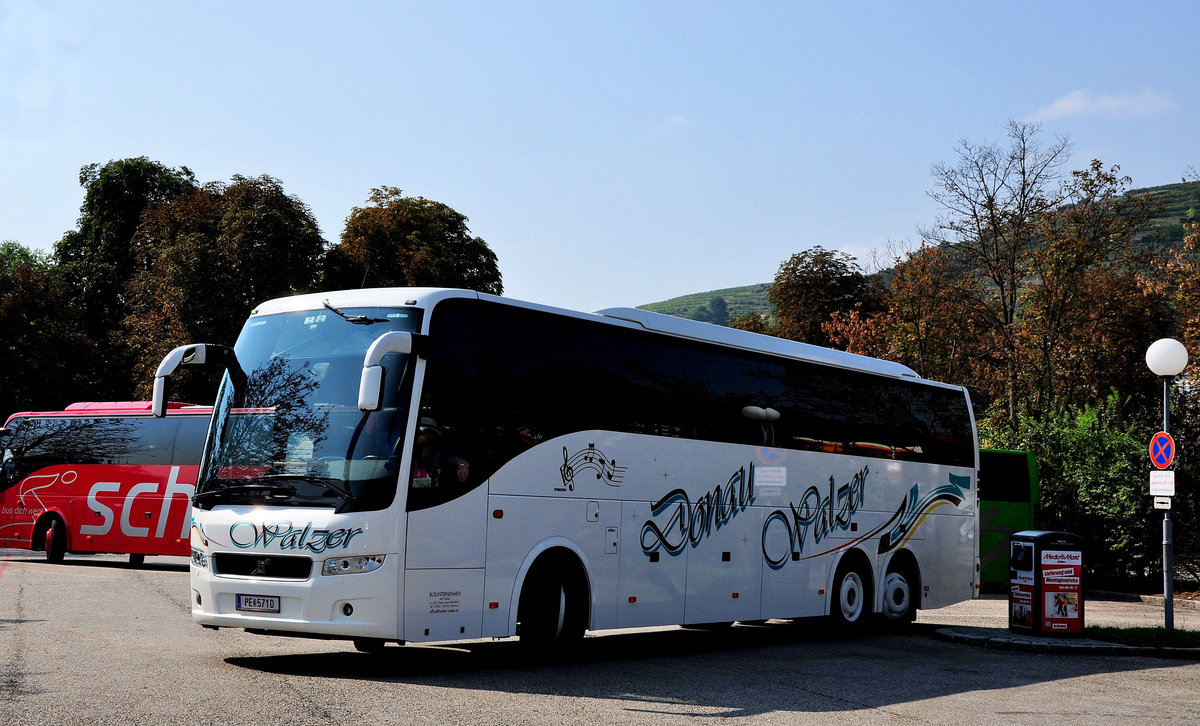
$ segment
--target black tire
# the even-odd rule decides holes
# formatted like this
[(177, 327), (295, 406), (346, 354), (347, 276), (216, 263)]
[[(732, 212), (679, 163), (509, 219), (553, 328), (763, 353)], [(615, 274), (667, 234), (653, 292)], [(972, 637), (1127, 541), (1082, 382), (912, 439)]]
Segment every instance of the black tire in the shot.
[(683, 624), (681, 627), (685, 629), (714, 632), (719, 631), (726, 630), (732, 627), (734, 623), (733, 621), (718, 621), (716, 622), (694, 623)]
[(883, 585), (883, 601), (882, 614), (885, 623), (892, 626), (904, 625), (915, 621), (919, 602), (917, 595), (918, 580), (909, 568), (898, 568), (889, 571), (885, 577)]
[(830, 608), (832, 617), (835, 623), (843, 627), (854, 629), (861, 628), (871, 613), (871, 581), (866, 569), (857, 563), (843, 561), (839, 566), (834, 579), (833, 601)]
[(45, 555), (47, 562), (55, 564), (62, 562), (66, 551), (66, 529), (59, 517), (52, 517), (45, 533), (44, 543)]
[(131, 567), (140, 567), (144, 565), (145, 559), (145, 554), (139, 554), (131, 553), (129, 556), (129, 563)]
[(573, 570), (559, 559), (531, 569), (523, 588), (519, 604), (519, 635), (521, 644), (536, 651), (561, 652), (582, 639), (586, 628), (586, 587), (572, 574)]
[(357, 638), (352, 641), (355, 649), (361, 652), (373, 655), (378, 655), (384, 651), (387, 642), (382, 639), (376, 638)]

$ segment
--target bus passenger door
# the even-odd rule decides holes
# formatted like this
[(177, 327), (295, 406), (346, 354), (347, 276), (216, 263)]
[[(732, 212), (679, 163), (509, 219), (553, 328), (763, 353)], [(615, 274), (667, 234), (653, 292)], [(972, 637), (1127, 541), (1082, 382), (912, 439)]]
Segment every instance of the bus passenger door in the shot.
[(682, 510), (673, 507), (654, 518), (649, 502), (626, 501), (622, 503), (622, 523), (620, 531), (620, 565), (617, 600), (617, 628), (678, 624), (683, 622), (687, 565), (690, 554), (685, 534), (680, 544), (678, 517), (685, 516), (686, 504)]

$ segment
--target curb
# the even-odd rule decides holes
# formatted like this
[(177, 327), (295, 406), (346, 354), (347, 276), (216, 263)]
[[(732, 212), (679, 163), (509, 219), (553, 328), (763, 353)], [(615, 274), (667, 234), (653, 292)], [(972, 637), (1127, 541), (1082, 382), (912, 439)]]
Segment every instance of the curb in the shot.
[(934, 636), (941, 640), (980, 647), (1052, 654), (1106, 655), (1156, 657), (1184, 659), (1200, 659), (1200, 648), (1182, 648), (1131, 646), (1081, 638), (1060, 638), (1023, 635), (997, 628), (967, 627), (950, 627), (936, 630)]
[[(1176, 598), (1172, 600), (1174, 609), (1200, 610), (1200, 601)], [(1138, 597), (1141, 602), (1158, 606), (1163, 607), (1165, 603), (1165, 597), (1161, 596), (1139, 595)]]
[[(1140, 602), (1160, 607), (1164, 606), (1165, 598), (1161, 595), (1143, 595), (1101, 590), (1085, 590), (1085, 597), (1089, 600), (1100, 600), (1126, 602)], [(1200, 600), (1173, 598), (1174, 609), (1200, 610)]]

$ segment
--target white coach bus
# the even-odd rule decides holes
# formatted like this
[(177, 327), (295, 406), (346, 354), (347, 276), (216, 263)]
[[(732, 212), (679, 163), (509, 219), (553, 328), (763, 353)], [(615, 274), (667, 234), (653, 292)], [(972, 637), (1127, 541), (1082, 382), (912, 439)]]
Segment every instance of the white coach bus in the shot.
[(350, 639), (359, 650), (376, 651), (386, 643), (514, 636), (541, 646), (572, 642), (587, 630), (827, 616), (850, 626), (872, 617), (907, 623), (920, 607), (939, 607), (975, 597), (978, 579), (977, 442), (967, 390), (924, 380), (898, 364), (633, 309), (584, 314), (460, 290), (398, 288), (333, 292), (272, 300), (253, 310), (234, 348), (202, 344), (179, 347), (161, 362), (155, 384), (156, 406), (164, 401), (166, 379), (179, 365), (216, 363), (228, 369), (220, 385), (193, 501), (191, 604), (194, 620), (205, 627), (234, 627), (265, 634)]

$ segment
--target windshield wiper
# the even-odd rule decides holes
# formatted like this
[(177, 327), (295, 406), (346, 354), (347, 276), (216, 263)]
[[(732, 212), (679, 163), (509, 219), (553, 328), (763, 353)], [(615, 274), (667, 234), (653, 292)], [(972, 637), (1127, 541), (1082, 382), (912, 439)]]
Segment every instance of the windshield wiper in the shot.
[(295, 487), (287, 484), (274, 484), (270, 482), (291, 481), (298, 481), (321, 486), (334, 493), (341, 499), (348, 500), (354, 496), (347, 486), (343, 486), (342, 480), (336, 478), (307, 474), (299, 474), (282, 473), (278, 474), (269, 474), (256, 477), (249, 481), (253, 482), (252, 486), (284, 488), (291, 489), (295, 495)]
[(326, 299), (323, 303), (323, 307), (333, 312), (347, 321), (353, 324), (366, 325), (370, 325), (376, 323), (385, 323), (389, 321), (384, 319), (369, 317), (365, 315), (349, 315), (330, 304)]
[(344, 501), (343, 507), (349, 504), (354, 497), (352, 492), (339, 479), (319, 476), (298, 474), (275, 474), (260, 476), (244, 480), (244, 484), (231, 484), (220, 488), (207, 490), (193, 495), (192, 499), (193, 503), (230, 495), (235, 496), (260, 494), (272, 499), (286, 499), (298, 497), (299, 493), (296, 487), (289, 483), (276, 483), (298, 481), (322, 487)]
[(231, 485), (194, 494), (191, 501), (195, 502), (215, 498), (223, 495), (262, 494), (276, 498), (284, 498), (296, 496), (297, 492), (294, 486), (282, 484), (249, 483), (251, 484)]

